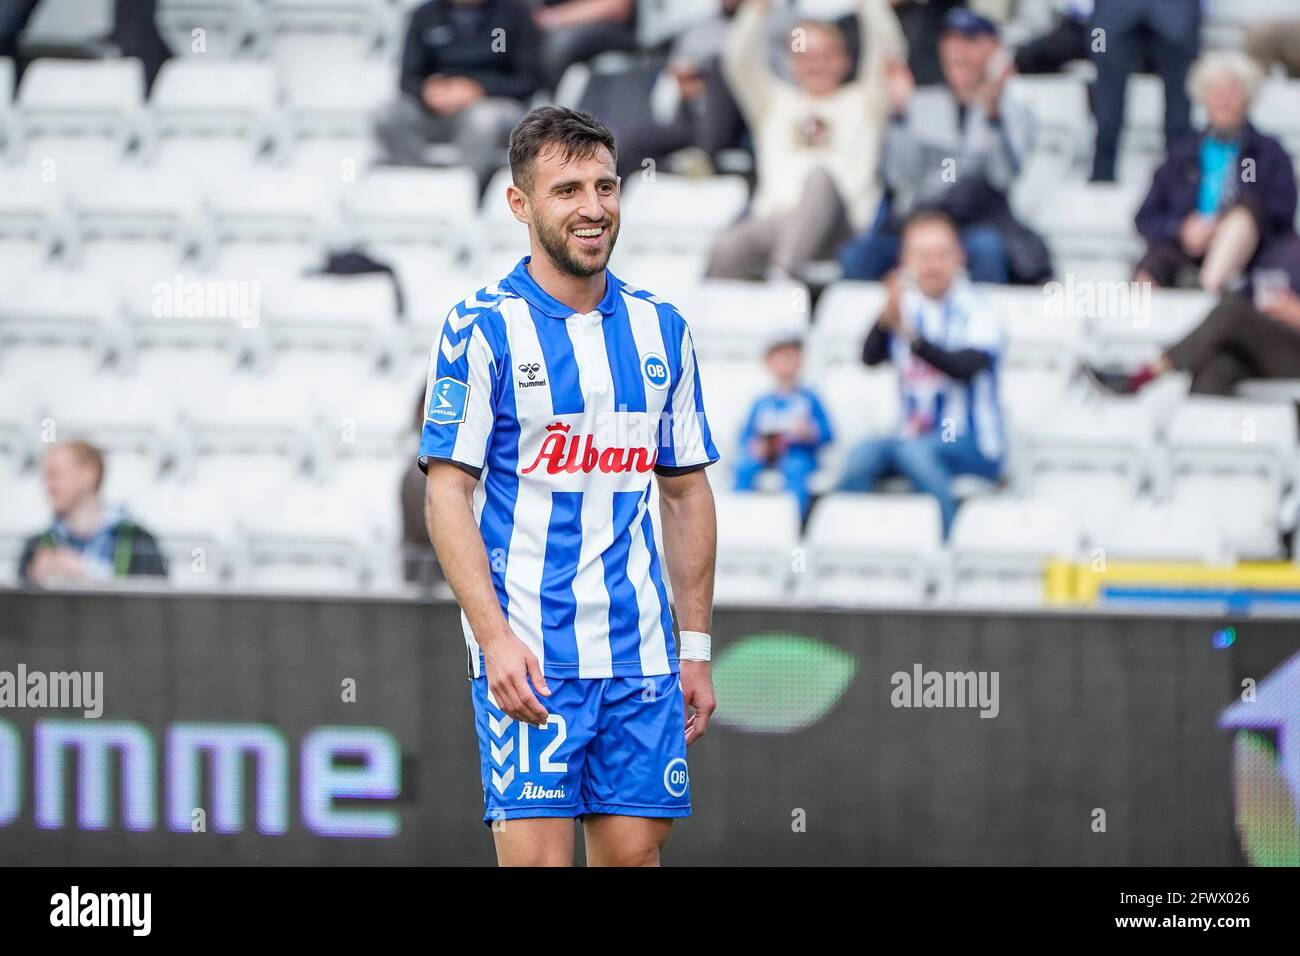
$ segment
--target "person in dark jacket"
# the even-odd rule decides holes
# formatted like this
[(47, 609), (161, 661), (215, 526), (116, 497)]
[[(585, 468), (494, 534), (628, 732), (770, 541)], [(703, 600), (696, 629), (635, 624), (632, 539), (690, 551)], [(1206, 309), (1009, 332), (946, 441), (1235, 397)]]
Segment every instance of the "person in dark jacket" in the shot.
[(463, 163), (474, 169), (483, 185), (504, 161), (509, 133), (525, 113), (529, 100), (542, 84), (538, 33), (522, 0), (430, 0), (412, 11), (402, 54), (399, 97), (382, 111), (375, 128), (388, 161), (400, 165), (424, 165), (426, 147), (433, 143), (452, 143), (461, 151)]
[(105, 507), (99, 496), (106, 466), (101, 452), (91, 444), (78, 440), (58, 443), (48, 451), (42, 463), (43, 480), (55, 519), (48, 529), (28, 538), (19, 561), (19, 578), (26, 583), (42, 586), (53, 583), (88, 583), (130, 576), (166, 576), (166, 566), (155, 538), (119, 510)]
[(1250, 102), (1263, 76), (1254, 60), (1235, 50), (1206, 54), (1194, 68), (1189, 85), (1205, 106), (1208, 128), (1174, 145), (1154, 176), (1151, 190), (1137, 213), (1136, 226), (1149, 245), (1134, 278), (1161, 286), (1197, 285), (1216, 294), (1239, 289), (1256, 259), (1274, 244), (1293, 235), (1298, 192), (1292, 160), (1280, 142), (1254, 128), (1247, 119)]

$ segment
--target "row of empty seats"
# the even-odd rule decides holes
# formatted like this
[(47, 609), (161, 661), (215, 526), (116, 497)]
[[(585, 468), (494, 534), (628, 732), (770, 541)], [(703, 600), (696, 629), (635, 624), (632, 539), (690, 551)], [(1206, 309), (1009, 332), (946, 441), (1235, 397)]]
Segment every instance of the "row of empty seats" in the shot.
[(1111, 508), (1105, 523), (1090, 529), (1066, 501), (1005, 496), (972, 499), (961, 507), (948, 542), (942, 541), (938, 505), (927, 496), (837, 493), (819, 501), (804, 534), (800, 535), (797, 507), (790, 495), (717, 495), (719, 540), (715, 597), (719, 604), (783, 605), (793, 603), (843, 607), (938, 604), (1033, 607), (1044, 604), (1044, 571), (1049, 560), (1084, 562), (1101, 571), (1110, 562), (1136, 561), (1230, 563), (1234, 555), (1221, 530), (1204, 510), (1177, 504), (1130, 503)]

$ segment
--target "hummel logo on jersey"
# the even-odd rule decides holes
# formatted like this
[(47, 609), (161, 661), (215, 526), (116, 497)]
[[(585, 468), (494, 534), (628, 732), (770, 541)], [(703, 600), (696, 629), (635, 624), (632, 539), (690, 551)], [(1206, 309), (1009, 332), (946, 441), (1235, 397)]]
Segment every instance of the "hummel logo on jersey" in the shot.
[(518, 387), (532, 387), (543, 386), (547, 383), (545, 378), (540, 379), (536, 379), (536, 374), (541, 368), (540, 363), (523, 363), (518, 366), (518, 370), (527, 376), (527, 381), (517, 380)]
[(652, 451), (644, 447), (628, 448), (611, 447), (600, 450), (595, 447), (590, 434), (569, 436), (567, 447), (564, 439), (572, 426), (557, 421), (546, 426), (547, 433), (535, 458), (529, 466), (520, 470), (520, 474), (529, 474), (545, 462), (545, 473), (552, 475), (563, 473), (624, 473), (635, 471), (643, 473), (652, 471), (657, 458), (657, 449)]
[(525, 783), (519, 795), (520, 799), (565, 799), (566, 793), (563, 787), (548, 789), (542, 787), (530, 781)]

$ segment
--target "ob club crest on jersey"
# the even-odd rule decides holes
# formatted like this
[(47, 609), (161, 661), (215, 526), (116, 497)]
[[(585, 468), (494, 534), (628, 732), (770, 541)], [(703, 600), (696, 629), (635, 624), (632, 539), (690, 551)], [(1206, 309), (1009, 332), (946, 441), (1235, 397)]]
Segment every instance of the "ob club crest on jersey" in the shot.
[(438, 424), (454, 424), (464, 422), (467, 408), (470, 387), (468, 383), (445, 376), (434, 381), (430, 390), (430, 397), (426, 412), (426, 420)]
[(666, 359), (658, 353), (651, 352), (643, 355), (641, 361), (641, 366), (644, 378), (651, 387), (660, 390), (667, 389), (669, 382), (669, 369)]

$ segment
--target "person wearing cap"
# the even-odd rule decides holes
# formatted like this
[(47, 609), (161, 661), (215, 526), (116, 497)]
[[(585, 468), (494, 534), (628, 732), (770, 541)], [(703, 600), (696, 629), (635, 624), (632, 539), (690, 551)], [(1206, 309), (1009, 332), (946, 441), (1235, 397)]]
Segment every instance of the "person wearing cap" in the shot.
[(1014, 68), (991, 21), (962, 7), (948, 13), (938, 49), (945, 83), (917, 88), (908, 67), (895, 63), (888, 68), (886, 84), (892, 113), (882, 149), (882, 171), (888, 193), (872, 227), (839, 251), (846, 278), (880, 280), (898, 262), (901, 224), (916, 210), (941, 210), (957, 224), (970, 276), (974, 281), (1036, 283), (1051, 275), (1050, 257), (1043, 241), (1013, 216), (1007, 198), (1032, 143), (1033, 118), (1028, 106), (1004, 93), (1004, 83)]
[(833, 440), (831, 421), (816, 391), (800, 383), (803, 339), (794, 332), (782, 332), (768, 342), (765, 354), (765, 364), (773, 380), (773, 387), (754, 401), (742, 429), (738, 459), (735, 471), (735, 491), (755, 491), (760, 474), (772, 469), (781, 475), (786, 490), (794, 494), (799, 503), (801, 518), (807, 516), (811, 503), (808, 482), (816, 469), (819, 450)]
[(42, 477), (55, 519), (46, 530), (28, 539), (19, 560), (19, 579), (34, 585), (96, 583), (129, 576), (166, 576), (166, 567), (156, 540), (121, 510), (104, 506), (100, 494), (105, 468), (103, 453), (87, 441), (63, 441), (50, 448), (42, 463)]

